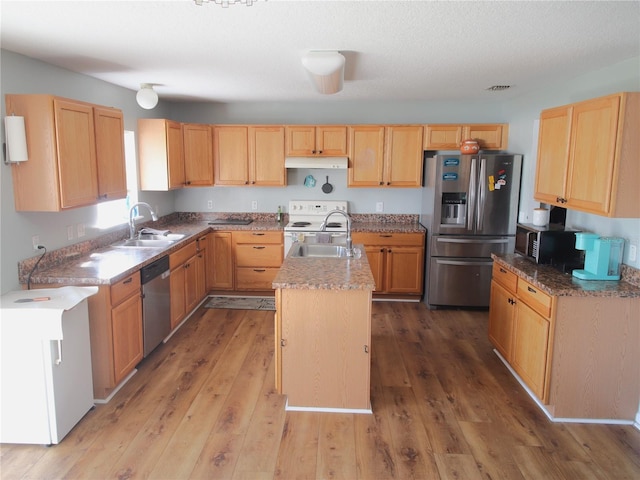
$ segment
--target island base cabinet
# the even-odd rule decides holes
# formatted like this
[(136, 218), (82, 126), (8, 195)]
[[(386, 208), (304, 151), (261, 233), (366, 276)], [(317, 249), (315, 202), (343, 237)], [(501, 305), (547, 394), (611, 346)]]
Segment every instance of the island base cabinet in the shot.
[(283, 289), (277, 292), (276, 335), (280, 336), (280, 342), (276, 341), (276, 384), (281, 386), (281, 393), (287, 395), (288, 409), (309, 409), (316, 410), (339, 409), (370, 412), (370, 340), (371, 290)]

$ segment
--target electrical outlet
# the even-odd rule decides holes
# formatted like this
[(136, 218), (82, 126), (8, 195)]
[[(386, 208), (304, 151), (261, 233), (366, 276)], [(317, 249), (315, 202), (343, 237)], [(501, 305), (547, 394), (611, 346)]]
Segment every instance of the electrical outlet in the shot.
[(38, 250), (38, 245), (40, 245), (40, 240), (38, 235), (34, 235), (33, 237), (32, 235), (32, 245), (34, 250)]
[(72, 240), (74, 237), (74, 229), (73, 225), (69, 225), (68, 227), (67, 225), (67, 238), (68, 240)]
[(633, 263), (637, 261), (637, 247), (635, 244), (631, 243), (629, 246), (629, 254), (628, 252), (629, 262)]
[(251, 207), (254, 211), (258, 209), (258, 204), (257, 200), (253, 200), (251, 203)]
[(81, 223), (77, 225), (77, 237), (80, 238), (85, 236), (85, 225), (82, 223)]
[(384, 209), (383, 202), (377, 202), (376, 205), (376, 212), (380, 213), (384, 211)]
[(209, 210), (213, 209), (213, 200), (208, 200), (207, 203), (207, 207)]

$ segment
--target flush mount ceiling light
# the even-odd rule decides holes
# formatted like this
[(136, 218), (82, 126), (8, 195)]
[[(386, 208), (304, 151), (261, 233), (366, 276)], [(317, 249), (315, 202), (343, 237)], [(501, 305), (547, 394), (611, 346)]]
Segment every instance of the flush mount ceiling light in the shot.
[(158, 101), (158, 95), (153, 89), (152, 84), (142, 83), (140, 89), (136, 95), (136, 100), (140, 107), (147, 109), (153, 109), (157, 105)]
[[(235, 3), (243, 4), (247, 6), (252, 6), (255, 0), (194, 0), (196, 5), (200, 6), (204, 3), (214, 3), (220, 5), (224, 8), (228, 8), (230, 4), (237, 4)], [(268, 0), (263, 0), (266, 1)]]
[(309, 51), (302, 59), (302, 64), (308, 72), (309, 76), (317, 91), (322, 94), (333, 94), (341, 91), (343, 87), (344, 75), (345, 57), (337, 51)]

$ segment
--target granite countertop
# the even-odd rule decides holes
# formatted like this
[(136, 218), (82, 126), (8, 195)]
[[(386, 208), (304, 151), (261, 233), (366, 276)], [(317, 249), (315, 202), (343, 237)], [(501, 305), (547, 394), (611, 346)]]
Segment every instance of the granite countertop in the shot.
[[(628, 278), (623, 272), (623, 280), (617, 281), (594, 281), (577, 279), (569, 273), (563, 273), (548, 265), (539, 265), (517, 254), (497, 255), (492, 253), (492, 258), (500, 265), (523, 278), (550, 295), (557, 296), (619, 297), (640, 297), (640, 287), (636, 283), (634, 278)], [(633, 275), (632, 270), (638, 271), (629, 267), (624, 272)]]
[(272, 284), (273, 288), (296, 289), (321, 289), (344, 290), (374, 290), (375, 282), (365, 253), (363, 245), (354, 245), (354, 248), (358, 248), (362, 253), (361, 257), (339, 258), (293, 257), (291, 251), (286, 257)]
[[(186, 237), (167, 248), (118, 248), (111, 245), (127, 237), (127, 229), (46, 253), (42, 261), (31, 277), (31, 285), (109, 285), (119, 281), (158, 259), (176, 251), (202, 235), (212, 231), (283, 231), (286, 221), (277, 223), (270, 214), (243, 215), (251, 217), (253, 221), (249, 225), (209, 224), (212, 219), (234, 217), (234, 214), (216, 214), (183, 213), (171, 215), (156, 222), (138, 225), (139, 228), (146, 227), (169, 230), (174, 233), (186, 234)], [(399, 216), (380, 215), (380, 222), (370, 221), (370, 216), (356, 215), (352, 227), (352, 232), (425, 232), (424, 227), (415, 221), (414, 216), (400, 216), (400, 221), (392, 221)], [(26, 285), (28, 273), (37, 262), (39, 255), (19, 262), (19, 282)], [(343, 287), (328, 287), (332, 288), (362, 288), (344, 286), (354, 280), (353, 285), (367, 285), (368, 279), (361, 276), (353, 277), (355, 270), (335, 282)], [(322, 273), (328, 268), (324, 265), (317, 265), (312, 269)], [(350, 259), (352, 268), (360, 264), (355, 259)], [(364, 255), (360, 262), (365, 262), (368, 270), (368, 264)], [(324, 258), (317, 263), (322, 263), (332, 259)]]

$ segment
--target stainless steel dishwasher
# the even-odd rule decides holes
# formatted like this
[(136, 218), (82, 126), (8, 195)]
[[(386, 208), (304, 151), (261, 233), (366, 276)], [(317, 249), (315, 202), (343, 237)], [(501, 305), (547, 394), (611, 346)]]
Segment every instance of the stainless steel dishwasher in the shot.
[(143, 317), (143, 348), (145, 357), (163, 341), (169, 334), (171, 329), (170, 320), (170, 278), (169, 257), (165, 256), (141, 269)]

